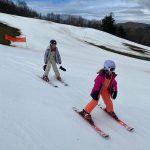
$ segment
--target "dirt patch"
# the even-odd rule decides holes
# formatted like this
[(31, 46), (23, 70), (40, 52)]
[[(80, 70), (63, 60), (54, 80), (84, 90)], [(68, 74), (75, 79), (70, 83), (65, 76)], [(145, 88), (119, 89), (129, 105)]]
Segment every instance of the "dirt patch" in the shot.
[[(142, 56), (140, 56), (136, 55), (123, 52), (110, 48), (102, 45), (98, 45), (85, 41), (87, 43), (91, 45), (95, 46), (104, 50), (119, 54), (130, 57), (143, 60), (150, 61), (150, 57)], [(141, 49), (144, 50), (146, 49)]]
[(21, 35), (21, 33), (19, 29), (15, 28), (1, 22), (0, 23), (0, 44), (9, 45), (10, 45), (11, 42), (9, 40), (5, 40), (4, 36), (6, 35), (4, 34), (7, 34), (13, 37), (15, 37)]
[(130, 49), (130, 50), (135, 51), (139, 53), (146, 54), (150, 55), (150, 51), (147, 50), (137, 46), (131, 45), (126, 43), (122, 43)]

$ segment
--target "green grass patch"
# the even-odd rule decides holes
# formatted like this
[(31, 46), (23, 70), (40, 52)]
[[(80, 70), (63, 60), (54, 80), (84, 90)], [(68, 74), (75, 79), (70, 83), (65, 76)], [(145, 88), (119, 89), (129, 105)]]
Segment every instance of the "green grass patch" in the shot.
[(10, 45), (11, 42), (9, 40), (5, 40), (4, 35), (5, 37), (5, 34), (9, 35), (13, 37), (20, 36), (21, 34), (20, 30), (16, 28), (10, 26), (1, 22), (0, 23), (0, 44), (9, 45)]

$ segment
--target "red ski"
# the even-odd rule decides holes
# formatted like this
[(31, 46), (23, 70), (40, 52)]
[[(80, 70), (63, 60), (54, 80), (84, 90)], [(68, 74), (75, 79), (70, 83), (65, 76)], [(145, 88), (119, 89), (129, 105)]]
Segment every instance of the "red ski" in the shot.
[(96, 132), (100, 135), (105, 138), (108, 138), (110, 136), (107, 134), (99, 128), (94, 124), (89, 123), (79, 112), (81, 112), (75, 107), (73, 107), (73, 110), (79, 115), (88, 123), (90, 124), (92, 128), (94, 128)]
[(129, 126), (121, 120), (120, 119), (116, 119), (112, 117), (109, 113), (106, 112), (104, 108), (99, 105), (98, 104), (99, 108), (100, 108), (105, 112), (111, 117), (118, 123), (124, 127), (129, 131), (133, 131), (134, 129), (134, 128)]

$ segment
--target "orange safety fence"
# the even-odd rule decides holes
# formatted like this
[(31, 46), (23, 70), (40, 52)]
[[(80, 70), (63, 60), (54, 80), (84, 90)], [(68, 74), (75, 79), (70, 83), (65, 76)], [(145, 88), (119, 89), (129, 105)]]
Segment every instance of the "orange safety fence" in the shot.
[(26, 42), (26, 37), (17, 38), (9, 36), (10, 35), (5, 35), (4, 39), (5, 38), (7, 40), (9, 40), (15, 42)]

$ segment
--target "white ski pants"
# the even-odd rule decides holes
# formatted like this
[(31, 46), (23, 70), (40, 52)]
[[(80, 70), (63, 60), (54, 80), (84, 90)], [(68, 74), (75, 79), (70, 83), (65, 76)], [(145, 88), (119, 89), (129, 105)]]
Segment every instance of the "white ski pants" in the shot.
[(44, 75), (48, 76), (51, 66), (52, 66), (53, 69), (55, 73), (56, 77), (60, 76), (60, 74), (57, 67), (56, 62), (53, 56), (48, 62), (45, 70)]

